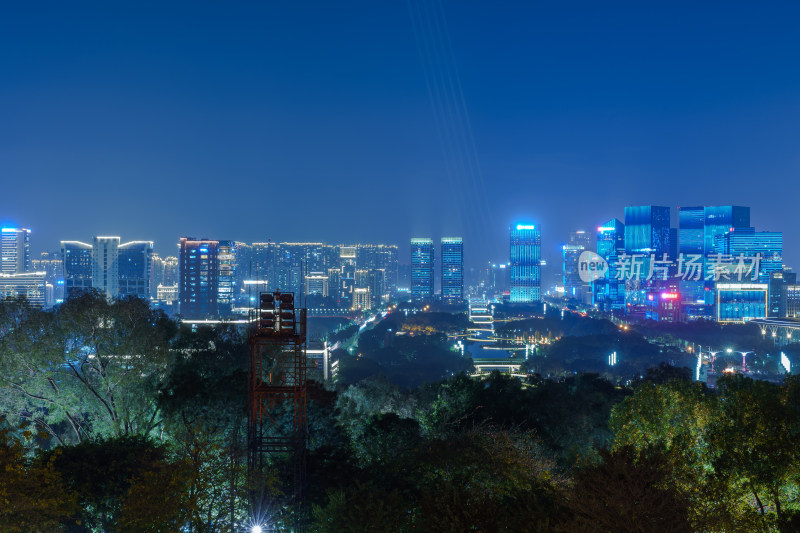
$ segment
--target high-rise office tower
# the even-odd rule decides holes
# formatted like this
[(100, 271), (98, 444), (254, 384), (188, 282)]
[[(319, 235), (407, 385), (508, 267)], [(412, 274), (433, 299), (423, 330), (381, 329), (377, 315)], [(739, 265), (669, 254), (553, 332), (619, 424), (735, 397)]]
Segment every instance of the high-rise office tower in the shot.
[(613, 218), (597, 228), (596, 241), (597, 254), (605, 259), (609, 267), (606, 277), (595, 280), (592, 284), (593, 303), (597, 304), (599, 308), (608, 311), (622, 309), (625, 304), (625, 284), (617, 278), (616, 262), (619, 255), (625, 252), (625, 226), (620, 220)]
[(797, 284), (797, 278), (796, 273), (785, 270), (771, 273), (769, 279), (769, 304), (768, 317), (783, 318), (789, 316), (788, 311), (788, 298), (789, 288)]
[(463, 302), (464, 298), (464, 276), (463, 253), (463, 243), (461, 237), (448, 237), (441, 239), (441, 281), (442, 301), (446, 304), (459, 304)]
[(527, 224), (519, 224), (511, 228), (510, 237), (510, 303), (525, 303), (541, 301), (541, 236), (540, 231), (535, 225)]
[(147, 300), (150, 296), (151, 291), (150, 285), (152, 276), (153, 260), (153, 241), (133, 241), (118, 245), (118, 293), (120, 297), (133, 296)]
[(61, 241), (61, 252), (63, 264), (65, 287), (65, 297), (68, 297), (76, 291), (84, 291), (92, 288), (92, 245), (77, 241)]
[(411, 294), (412, 298), (421, 299), (427, 299), (432, 297), (434, 293), (434, 244), (432, 239), (424, 238), (415, 238), (411, 240)]
[(717, 236), (733, 231), (744, 230), (750, 227), (750, 208), (741, 206), (708, 206), (704, 208), (704, 253), (708, 255), (714, 253), (715, 249), (715, 240)]
[(679, 220), (678, 233), (678, 253), (698, 255), (705, 253), (704, 242), (705, 221), (704, 214), (705, 208), (702, 206), (695, 206), (691, 207), (678, 207), (678, 216)]
[(589, 294), (589, 284), (581, 280), (579, 270), (579, 258), (582, 253), (590, 248), (590, 238), (588, 233), (583, 230), (578, 230), (570, 234), (568, 243), (562, 245), (562, 281), (565, 291), (565, 296), (568, 298), (585, 301)]
[(749, 269), (750, 265), (758, 264), (758, 272), (752, 272), (748, 279), (761, 283), (768, 284), (772, 273), (783, 271), (782, 257), (783, 253), (783, 243), (782, 232), (756, 232), (753, 227), (744, 229), (737, 229), (716, 235), (714, 242), (714, 252), (732, 256), (733, 263), (730, 268), (735, 268), (741, 258), (747, 258), (747, 264), (742, 266)]
[(597, 253), (606, 260), (623, 252), (625, 248), (625, 225), (615, 217), (597, 228)]
[(227, 240), (220, 240), (217, 249), (218, 265), (219, 269), (218, 276), (218, 311), (221, 317), (230, 315), (236, 296), (236, 288), (235, 284), (236, 272), (235, 270), (237, 249), (235, 241)]
[[(746, 230), (750, 224), (750, 208), (739, 206), (693, 206), (678, 208), (679, 218), (677, 254), (684, 254), (684, 260), (690, 259), (686, 256), (702, 256), (703, 271), (706, 275), (713, 266), (709, 259), (715, 253), (715, 241), (717, 237), (732, 230)], [(701, 280), (683, 279), (679, 282), (679, 291), (682, 304), (694, 306), (695, 310), (687, 313), (689, 316), (711, 318), (712, 314), (710, 309), (715, 293), (713, 280)], [(702, 311), (704, 304), (706, 309)]]
[(660, 260), (664, 254), (670, 254), (670, 208), (661, 206), (630, 206), (625, 208), (625, 251), (629, 254), (640, 254), (649, 255), (653, 254)]
[(119, 293), (119, 267), (118, 258), (120, 241), (120, 237), (104, 236), (94, 237), (92, 247), (92, 287), (105, 294), (108, 299), (112, 299), (117, 297)]
[(219, 266), (217, 250), (220, 241), (182, 237), (180, 241), (179, 294), (180, 313), (184, 318), (195, 319), (214, 318), (218, 317), (218, 284)]
[(16, 274), (25, 273), (31, 271), (30, 240), (30, 230), (22, 228), (4, 228), (0, 229), (0, 272), (8, 274)]

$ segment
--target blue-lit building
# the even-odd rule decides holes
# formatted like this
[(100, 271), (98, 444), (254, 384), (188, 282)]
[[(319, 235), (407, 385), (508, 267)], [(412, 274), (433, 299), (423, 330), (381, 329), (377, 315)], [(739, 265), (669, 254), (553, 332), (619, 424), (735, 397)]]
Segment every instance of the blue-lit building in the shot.
[(92, 245), (78, 241), (61, 241), (61, 254), (63, 263), (64, 287), (65, 294), (68, 298), (71, 293), (78, 291), (85, 291), (92, 288), (92, 272), (93, 252)]
[[(705, 244), (705, 206), (691, 206), (689, 207), (678, 207), (679, 226), (678, 231), (678, 255), (682, 254), (687, 261), (690, 256), (702, 256), (706, 255)], [(685, 316), (693, 320), (704, 318), (711, 319), (713, 310), (711, 304), (713, 284), (704, 280), (704, 276), (701, 272), (700, 279), (680, 279), (679, 284), (679, 291), (682, 303), (686, 308)], [(705, 269), (705, 259), (697, 259), (701, 269)]]
[(590, 285), (582, 280), (579, 271), (579, 259), (582, 253), (590, 248), (590, 235), (581, 229), (570, 234), (569, 242), (562, 246), (562, 282), (564, 289), (564, 294), (566, 298), (577, 300), (582, 302), (589, 303), (590, 289)]
[(747, 229), (750, 223), (750, 208), (739, 206), (691, 206), (689, 207), (679, 207), (678, 251), (686, 260), (691, 256), (702, 256), (702, 275), (700, 280), (682, 279), (680, 283), (680, 292), (683, 304), (687, 309), (685, 314), (689, 319), (702, 318), (714, 318), (714, 281), (705, 279), (709, 273), (713, 273), (714, 266), (710, 257), (716, 253), (715, 242), (718, 236), (730, 231)]
[(4, 227), (0, 231), (0, 272), (7, 274), (21, 274), (31, 271), (30, 238), (31, 231), (29, 229)]
[(617, 255), (625, 250), (625, 225), (619, 220), (614, 218), (597, 228), (597, 253), (602, 257), (608, 261), (613, 256)]
[(744, 323), (757, 318), (766, 318), (768, 314), (768, 284), (756, 283), (739, 283), (717, 282), (716, 289), (715, 318), (717, 322), (726, 323)]
[(531, 224), (519, 224), (512, 227), (510, 234), (510, 303), (528, 303), (541, 301), (541, 236), (539, 228)]
[(625, 283), (625, 303), (626, 313), (631, 315), (645, 317), (648, 291), (659, 285), (659, 280), (646, 280), (650, 270), (650, 260), (652, 256), (657, 261), (663, 261), (665, 257), (669, 257), (671, 249), (670, 242), (670, 208), (662, 206), (630, 206), (625, 208), (625, 253), (634, 257), (631, 261), (641, 265), (641, 272), (627, 279)]
[(133, 296), (148, 300), (150, 296), (153, 262), (153, 241), (133, 241), (126, 243), (120, 244), (118, 248), (118, 288), (120, 297)]
[(180, 313), (183, 318), (194, 319), (218, 318), (218, 275), (219, 271), (218, 250), (219, 242), (215, 240), (197, 239), (182, 236), (180, 241), (179, 272), (179, 282), (178, 286)]
[(701, 206), (695, 206), (693, 207), (678, 207), (678, 216), (679, 220), (678, 235), (678, 252), (684, 254), (701, 255), (705, 253), (704, 243), (705, 221), (705, 207)]
[(607, 311), (623, 310), (625, 306), (625, 283), (617, 279), (617, 270), (615, 266), (619, 255), (625, 252), (625, 225), (615, 217), (597, 228), (596, 238), (597, 242), (596, 252), (609, 264), (609, 269), (605, 277), (596, 280), (592, 283), (593, 303), (600, 309)]
[(441, 238), (441, 283), (442, 301), (446, 304), (459, 304), (463, 302), (464, 298), (464, 276), (463, 253), (463, 245), (462, 238), (458, 237)]
[(750, 208), (741, 206), (709, 206), (704, 208), (704, 253), (708, 255), (715, 252), (715, 240), (717, 236), (733, 231), (737, 231), (744, 230), (750, 227)]
[[(748, 262), (743, 266), (748, 267), (752, 264), (758, 263), (758, 272), (754, 272), (748, 277), (759, 282), (768, 284), (771, 274), (783, 271), (782, 257), (783, 253), (783, 241), (782, 232), (756, 232), (753, 228), (739, 229), (716, 235), (714, 253), (729, 255), (733, 258), (732, 268), (737, 265), (740, 257), (759, 260), (752, 262)], [(739, 277), (735, 274), (731, 274), (733, 277)]]
[(661, 206), (630, 206), (625, 208), (625, 251), (629, 254), (643, 254), (647, 255), (654, 254), (659, 258), (670, 252), (670, 208)]
[(417, 299), (429, 299), (433, 297), (434, 291), (434, 244), (432, 239), (426, 238), (413, 238), (411, 241), (411, 297)]

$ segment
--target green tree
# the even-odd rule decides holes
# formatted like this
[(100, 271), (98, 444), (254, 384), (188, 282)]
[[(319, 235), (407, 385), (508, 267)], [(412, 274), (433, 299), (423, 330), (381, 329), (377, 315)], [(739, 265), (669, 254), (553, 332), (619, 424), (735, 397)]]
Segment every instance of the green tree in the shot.
[(205, 327), (193, 332), (188, 328), (182, 328), (174, 344), (175, 360), (158, 391), (158, 404), (163, 416), (165, 434), (169, 439), (173, 453), (185, 464), (188, 474), (187, 492), (195, 507), (186, 516), (186, 521), (192, 531), (234, 531), (234, 525), (246, 513), (246, 436), (247, 396), (246, 385), (247, 347), (244, 339), (236, 329), (223, 327), (211, 328)]
[(798, 430), (800, 423), (796, 402), (796, 380), (791, 379), (782, 387), (765, 381), (755, 380), (739, 375), (722, 377), (717, 383), (720, 397), (718, 416), (714, 419), (709, 432), (709, 442), (716, 452), (714, 459), (714, 470), (732, 486), (738, 486), (750, 493), (756, 509), (766, 521), (771, 521), (771, 514), (781, 531), (794, 531), (791, 521), (798, 508), (797, 484), (800, 473), (800, 450), (798, 446)]
[(154, 432), (162, 424), (154, 394), (171, 361), (170, 342), (176, 327), (162, 312), (151, 310), (146, 301), (133, 298), (110, 302), (96, 292), (87, 292), (70, 299), (53, 311), (29, 309), (3, 313), (4, 323), (0, 340), (0, 383), (6, 390), (2, 404), (3, 410), (34, 422), (60, 443), (78, 443), (92, 437)]

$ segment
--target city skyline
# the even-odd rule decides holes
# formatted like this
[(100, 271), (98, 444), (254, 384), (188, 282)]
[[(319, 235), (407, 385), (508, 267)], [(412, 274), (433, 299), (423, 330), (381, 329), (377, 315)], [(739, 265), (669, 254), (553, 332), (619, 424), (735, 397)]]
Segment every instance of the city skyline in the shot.
[[(49, 251), (58, 240), (109, 232), (171, 244), (182, 234), (257, 241), (395, 242), (403, 246), (410, 235), (463, 235), (467, 265), (506, 256), (506, 230), (520, 219), (534, 220), (543, 230), (543, 258), (553, 262), (570, 230), (595, 228), (598, 221), (619, 218), (624, 205), (672, 205), (703, 205), (750, 205), (755, 227), (784, 232), (787, 264), (800, 264), (800, 235), (793, 229), (793, 198), (800, 189), (794, 152), (800, 76), (786, 67), (800, 60), (793, 24), (800, 6), (662, 6), (497, 6), (489, 10), (477, 3), (442, 3), (440, 12), (417, 0), (408, 4), (262, 4), (225, 8), (206, 5), (135, 6), (8, 6), (0, 24), (0, 39), (10, 52), (0, 60), (9, 81), (0, 86), (4, 126), (0, 144), (0, 168), (7, 179), (0, 203), (1, 222), (34, 229), (34, 251)], [(255, 217), (258, 200), (271, 201), (278, 221), (300, 210), (291, 227)], [(432, 22), (440, 23), (436, 32), (420, 32)]]

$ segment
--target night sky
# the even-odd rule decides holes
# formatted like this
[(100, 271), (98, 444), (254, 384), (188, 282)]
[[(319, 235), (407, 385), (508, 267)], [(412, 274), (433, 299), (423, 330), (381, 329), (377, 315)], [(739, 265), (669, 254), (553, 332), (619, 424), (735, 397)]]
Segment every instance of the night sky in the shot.
[(624, 205), (750, 205), (756, 229), (784, 231), (786, 265), (800, 269), (800, 31), (800, 3), (664, 2), (484, 2), (413, 0), (357, 2), (5, 2), (0, 10), (0, 221), (32, 228), (34, 252), (57, 249), (59, 239), (90, 240), (93, 235), (118, 234), (125, 240), (153, 239), (160, 254), (173, 253), (180, 235), (251, 241), (395, 242), (406, 248), (410, 237), (464, 236), (468, 263), (507, 259), (509, 225), (525, 219), (541, 224), (546, 258), (555, 259), (557, 247), (572, 229), (592, 229), (613, 216), (623, 219)]

